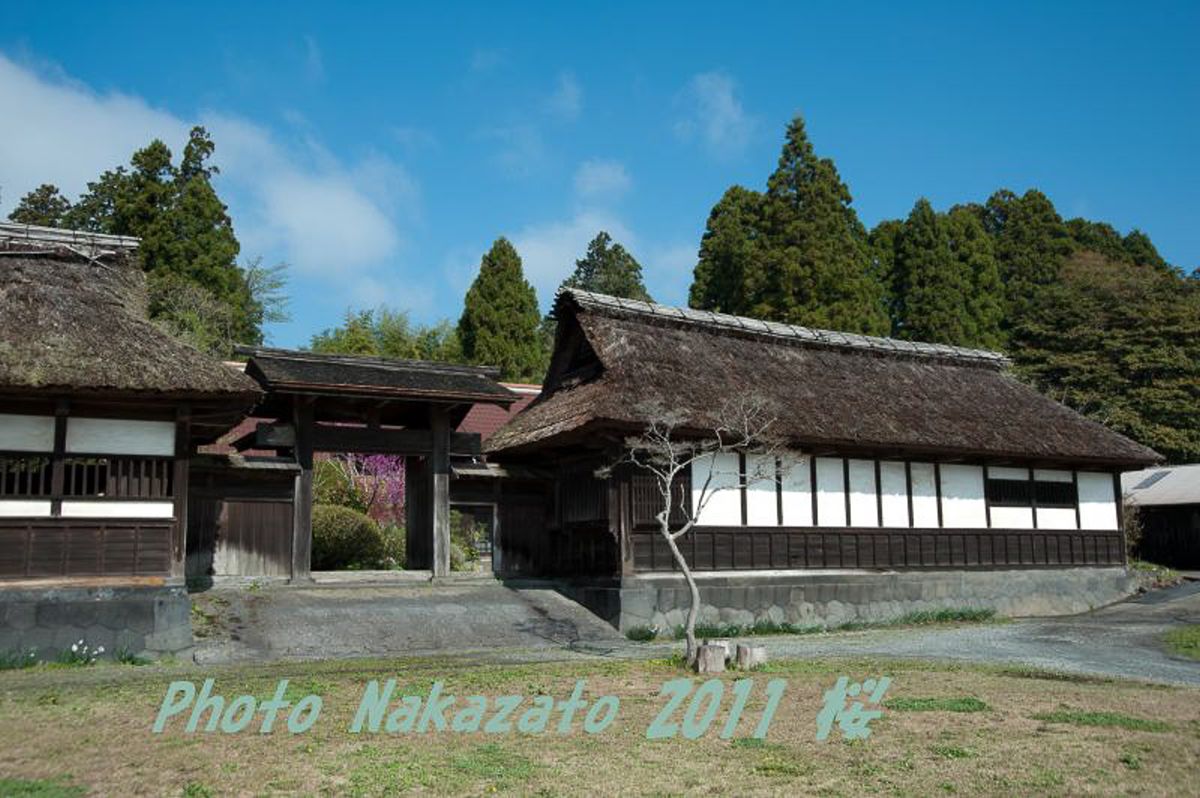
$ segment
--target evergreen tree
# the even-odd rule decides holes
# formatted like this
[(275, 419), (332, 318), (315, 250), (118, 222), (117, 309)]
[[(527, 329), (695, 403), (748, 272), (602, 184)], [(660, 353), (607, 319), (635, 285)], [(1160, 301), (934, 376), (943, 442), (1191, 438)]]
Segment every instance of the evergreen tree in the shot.
[(458, 332), (464, 356), (468, 362), (500, 367), (502, 379), (536, 381), (543, 377), (548, 357), (540, 330), (540, 318), (535, 290), (524, 278), (520, 257), (510, 242), (503, 237), (498, 239), (482, 259), (479, 273), (466, 295)]
[(799, 116), (790, 123), (777, 169), (769, 179), (764, 213), (768, 230), (772, 284), (769, 293), (778, 303), (773, 316), (781, 320), (834, 329), (884, 335), (891, 328), (886, 313), (882, 288), (873, 278), (865, 231), (851, 205), (852, 198), (831, 159), (817, 157), (805, 131), (803, 120)]
[(407, 312), (381, 307), (375, 310), (347, 311), (342, 326), (324, 330), (312, 337), (310, 347), (312, 351), (331, 354), (348, 354), (447, 362), (463, 362), (462, 351), (455, 328), (446, 320), (430, 326), (412, 323)]
[(71, 209), (71, 202), (60, 193), (58, 188), (51, 184), (44, 184), (25, 195), (9, 216), (10, 221), (25, 224), (53, 227), (61, 226), (64, 218)]
[(817, 157), (806, 135), (803, 121), (796, 117), (789, 126), (777, 169), (769, 178), (766, 195), (732, 188), (713, 211), (702, 247), (691, 296), (697, 306), (771, 319), (856, 332), (886, 334), (890, 328), (882, 288), (873, 275), (866, 233), (851, 205), (851, 196), (831, 160)]
[(890, 335), (895, 336), (899, 335), (900, 305), (900, 292), (895, 283), (897, 276), (895, 272), (896, 250), (903, 226), (903, 220), (883, 220), (874, 227), (868, 236), (868, 245), (871, 261), (871, 269), (874, 279), (881, 285), (890, 322)]
[(899, 315), (898, 336), (911, 340), (958, 344), (969, 341), (972, 327), (968, 307), (972, 275), (967, 265), (953, 256), (946, 227), (927, 200), (922, 198), (916, 204), (901, 229), (896, 244), (893, 284), (896, 292)]
[(585, 257), (576, 261), (575, 272), (562, 283), (562, 287), (578, 288), (584, 290), (618, 297), (648, 301), (652, 300), (643, 282), (641, 265), (619, 243), (615, 243), (607, 232), (601, 230), (589, 244)]
[(1005, 286), (1010, 325), (1018, 322), (1041, 289), (1056, 282), (1061, 264), (1072, 248), (1067, 229), (1048, 198), (1039, 191), (1031, 189), (1019, 197), (1009, 190), (997, 191), (988, 201), (984, 213), (985, 225), (995, 238), (997, 259)]
[(712, 209), (700, 246), (699, 257), (689, 295), (689, 306), (740, 315), (753, 315), (755, 305), (760, 305), (765, 286), (762, 218), (763, 194), (733, 185)]
[(1004, 349), (1005, 294), (995, 254), (995, 246), (978, 217), (967, 208), (955, 207), (944, 217), (951, 253), (970, 282), (966, 306), (967, 334), (958, 344), (993, 349)]

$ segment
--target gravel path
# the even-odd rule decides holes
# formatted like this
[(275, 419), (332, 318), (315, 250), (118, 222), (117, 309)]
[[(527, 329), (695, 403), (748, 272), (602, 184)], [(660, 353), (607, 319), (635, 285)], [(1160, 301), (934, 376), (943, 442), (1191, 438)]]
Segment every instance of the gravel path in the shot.
[[(648, 658), (666, 656), (680, 647), (671, 643), (634, 644), (578, 605), (549, 589), (509, 588), (493, 581), (433, 586), (271, 587), (259, 591), (219, 590), (193, 597), (200, 606), (218, 606), (221, 620), (212, 636), (197, 643), (196, 661), (201, 664), (274, 660), (471, 653), (482, 659), (512, 662), (585, 657)], [(1007, 623), (906, 628), (796, 636), (757, 637), (773, 657), (844, 657), (873, 656), (1019, 665), (1066, 672), (1200, 686), (1200, 662), (1168, 653), (1161, 638), (1171, 627), (1200, 623), (1200, 582), (1192, 582), (1078, 616), (1018, 620)]]

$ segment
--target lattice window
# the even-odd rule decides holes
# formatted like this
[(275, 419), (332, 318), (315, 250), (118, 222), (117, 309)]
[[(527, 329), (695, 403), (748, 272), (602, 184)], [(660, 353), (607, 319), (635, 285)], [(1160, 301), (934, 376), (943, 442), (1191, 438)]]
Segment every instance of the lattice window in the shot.
[(64, 496), (131, 499), (170, 499), (173, 495), (173, 462), (168, 458), (113, 457), (69, 457), (64, 460)]
[(0, 497), (9, 498), (44, 497), (52, 495), (52, 464), (50, 455), (10, 454), (0, 454)]

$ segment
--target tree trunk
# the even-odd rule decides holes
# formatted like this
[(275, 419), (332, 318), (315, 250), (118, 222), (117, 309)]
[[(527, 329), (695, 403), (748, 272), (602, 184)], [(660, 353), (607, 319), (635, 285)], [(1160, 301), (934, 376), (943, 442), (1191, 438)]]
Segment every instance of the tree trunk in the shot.
[(660, 529), (666, 540), (676, 563), (682, 572), (690, 591), (690, 603), (685, 625), (686, 650), (685, 655), (688, 667), (694, 666), (697, 654), (695, 627), (700, 606), (700, 596), (698, 588), (689, 566), (668, 529)]

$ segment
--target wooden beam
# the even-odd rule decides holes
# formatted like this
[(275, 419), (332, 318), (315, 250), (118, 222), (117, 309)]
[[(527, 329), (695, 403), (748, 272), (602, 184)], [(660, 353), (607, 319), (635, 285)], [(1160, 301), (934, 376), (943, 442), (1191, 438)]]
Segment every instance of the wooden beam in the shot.
[(51, 515), (55, 517), (61, 516), (63, 495), (65, 486), (65, 449), (68, 418), (70, 407), (66, 400), (61, 400), (56, 403), (54, 437), (51, 467)]
[(451, 436), (448, 411), (444, 407), (430, 406), (430, 434), (432, 441), (432, 454), (429, 459), (430, 469), (432, 532), (432, 571), (434, 577), (448, 576), (450, 571), (450, 514), (449, 495), (450, 469), (450, 444)]
[(173, 476), (174, 526), (172, 532), (170, 575), (172, 579), (186, 579), (186, 542), (188, 522), (188, 496), (190, 461), (190, 429), (191, 419), (190, 408), (183, 406), (177, 410), (174, 469)]
[(311, 401), (303, 397), (295, 397), (293, 411), (295, 435), (295, 455), (300, 471), (295, 478), (295, 488), (293, 502), (293, 527), (291, 582), (306, 582), (311, 580), (313, 478), (313, 407)]
[[(314, 423), (312, 430), (312, 449), (316, 452), (326, 452), (423, 456), (433, 454), (434, 437), (431, 431), (416, 429), (388, 429), (353, 426), (336, 426)], [(259, 425), (255, 432), (254, 448), (293, 448), (296, 444), (296, 428), (290, 424), (264, 424)], [(481, 451), (481, 439), (477, 433), (449, 432), (449, 452), (454, 455), (478, 456)]]

